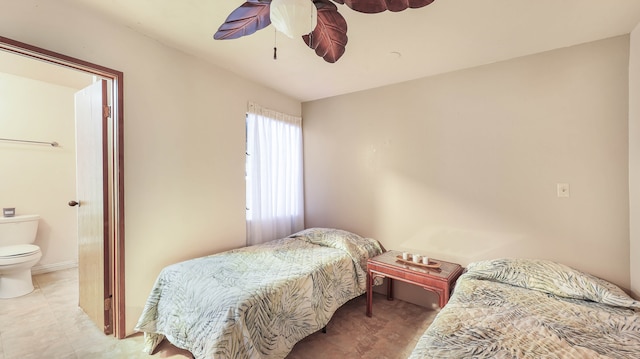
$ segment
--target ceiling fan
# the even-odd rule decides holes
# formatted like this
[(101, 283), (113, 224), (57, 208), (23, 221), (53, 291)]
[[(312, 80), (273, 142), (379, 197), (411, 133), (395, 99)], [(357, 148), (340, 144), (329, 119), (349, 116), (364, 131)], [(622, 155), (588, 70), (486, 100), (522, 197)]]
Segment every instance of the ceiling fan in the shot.
[[(338, 12), (338, 8), (333, 2), (340, 4), (345, 4), (350, 8), (356, 11), (369, 14), (383, 12), (387, 10), (394, 12), (402, 11), (408, 8), (420, 8), (430, 4), (436, 0), (332, 0), (305, 0), (313, 3), (317, 14), (316, 24), (313, 30), (301, 36), (305, 44), (312, 49), (327, 62), (334, 63), (344, 54), (347, 41), (347, 23), (343, 16)], [(246, 2), (232, 12), (214, 35), (215, 40), (234, 39), (252, 34), (266, 27), (272, 23), (271, 14), (272, 3), (280, 0), (246, 0)]]

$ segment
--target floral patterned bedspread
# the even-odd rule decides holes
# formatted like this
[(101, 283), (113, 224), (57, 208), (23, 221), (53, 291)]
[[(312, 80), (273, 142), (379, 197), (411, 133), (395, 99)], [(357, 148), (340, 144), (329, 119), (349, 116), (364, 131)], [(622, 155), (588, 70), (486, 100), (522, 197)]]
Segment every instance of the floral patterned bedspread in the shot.
[(197, 358), (284, 358), (298, 341), (326, 326), (334, 313), (341, 305), (363, 293), (366, 288), (366, 267), (361, 267), (368, 257), (382, 253), (378, 242), (342, 230), (316, 228), (303, 231), (286, 238), (175, 264), (164, 268), (158, 277), (135, 329), (144, 333), (145, 346), (144, 351), (150, 354), (165, 337), (175, 346), (188, 350)]
[(473, 263), (468, 266), (467, 272), (459, 278), (453, 296), (420, 339), (409, 359), (426, 358), (640, 358), (640, 303), (634, 300), (613, 284), (558, 263), (540, 260), (510, 259), (501, 259)]

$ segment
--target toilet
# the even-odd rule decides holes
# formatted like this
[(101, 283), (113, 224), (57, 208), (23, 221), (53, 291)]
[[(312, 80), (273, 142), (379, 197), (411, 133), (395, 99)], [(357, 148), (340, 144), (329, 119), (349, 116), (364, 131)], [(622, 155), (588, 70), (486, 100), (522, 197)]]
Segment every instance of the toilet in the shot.
[(0, 299), (14, 298), (31, 293), (34, 289), (32, 279), (31, 268), (39, 261), (42, 256), (41, 250), (38, 246), (31, 244), (35, 241), (40, 215), (20, 215), (12, 217), (0, 217)]

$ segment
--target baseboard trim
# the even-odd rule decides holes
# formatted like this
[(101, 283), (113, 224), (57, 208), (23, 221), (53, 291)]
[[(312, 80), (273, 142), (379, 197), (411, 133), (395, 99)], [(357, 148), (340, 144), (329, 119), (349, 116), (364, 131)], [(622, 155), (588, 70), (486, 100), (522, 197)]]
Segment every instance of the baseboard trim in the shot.
[(61, 262), (52, 264), (42, 265), (37, 265), (32, 268), (32, 275), (42, 274), (62, 270), (69, 269), (78, 267), (78, 262), (67, 261), (69, 262)]

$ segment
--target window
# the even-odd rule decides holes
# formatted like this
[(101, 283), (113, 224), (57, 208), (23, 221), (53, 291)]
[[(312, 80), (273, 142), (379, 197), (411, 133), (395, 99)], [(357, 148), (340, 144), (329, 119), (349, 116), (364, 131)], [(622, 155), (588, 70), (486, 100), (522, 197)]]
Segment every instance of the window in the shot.
[(303, 177), (302, 121), (299, 117), (291, 116), (263, 108), (256, 104), (250, 103), (246, 119), (246, 193), (247, 245), (252, 245), (283, 237), (304, 228)]

